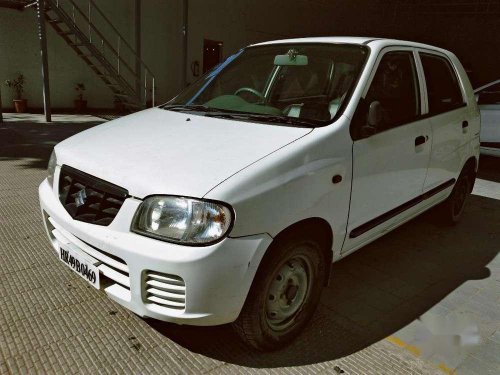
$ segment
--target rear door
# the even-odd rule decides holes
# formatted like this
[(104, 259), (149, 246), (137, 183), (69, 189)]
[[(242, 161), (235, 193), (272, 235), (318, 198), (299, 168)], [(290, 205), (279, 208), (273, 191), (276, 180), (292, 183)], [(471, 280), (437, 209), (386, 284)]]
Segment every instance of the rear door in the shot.
[[(359, 104), (351, 126), (351, 131), (354, 140), (353, 149), (353, 178), (348, 230), (343, 252), (349, 252), (378, 236), (394, 224), (398, 217), (412, 207), (421, 195), (426, 175), (431, 147), (430, 136), (431, 132), (429, 120), (422, 117), (422, 102), (423, 94), (419, 80), (421, 75), (415, 62), (415, 51), (411, 48), (393, 47), (383, 51), (368, 89)], [(376, 134), (364, 138), (358, 135), (358, 128), (366, 124), (368, 109), (371, 103), (377, 101), (381, 104), (383, 111), (382, 123), (377, 129)]]
[(497, 150), (498, 154), (500, 154), (500, 82), (489, 86), (476, 93), (481, 114), (481, 132), (480, 137), (482, 150), (491, 150), (489, 149)]
[(447, 56), (439, 52), (420, 49), (418, 53), (425, 79), (426, 97), (426, 104), (425, 113), (428, 117), (432, 126), (432, 149), (427, 177), (425, 183), (424, 192), (434, 191), (451, 186), (459, 173), (467, 150), (466, 144), (470, 141), (469, 115), (464, 97), (464, 91), (455, 69)]

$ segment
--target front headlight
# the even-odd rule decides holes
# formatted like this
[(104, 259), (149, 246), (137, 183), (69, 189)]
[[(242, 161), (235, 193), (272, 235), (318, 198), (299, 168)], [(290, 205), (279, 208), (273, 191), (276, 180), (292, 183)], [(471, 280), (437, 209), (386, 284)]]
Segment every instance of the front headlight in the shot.
[(134, 218), (131, 230), (136, 233), (176, 243), (195, 245), (208, 244), (216, 242), (225, 236), (231, 226), (233, 218), (231, 209), (222, 204), (208, 201), (172, 196), (155, 196), (146, 199), (139, 208)]
[(47, 173), (48, 173), (47, 179), (51, 187), (52, 185), (53, 187), (53, 182), (57, 161), (56, 155), (54, 150), (53, 150), (51, 155), (49, 161), (47, 169)]

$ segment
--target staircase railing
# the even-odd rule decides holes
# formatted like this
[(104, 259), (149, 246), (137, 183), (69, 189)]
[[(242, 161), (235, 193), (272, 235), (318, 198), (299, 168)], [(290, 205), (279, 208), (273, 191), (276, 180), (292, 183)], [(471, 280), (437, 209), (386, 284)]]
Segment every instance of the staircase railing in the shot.
[[(95, 47), (104, 58), (114, 69), (117, 75), (125, 81), (135, 94), (137, 101), (145, 106), (151, 105), (155, 105), (155, 77), (152, 71), (126, 39), (93, 0), (49, 0), (48, 3), (69, 15), (72, 21), (74, 26), (78, 28), (80, 32), (84, 34), (90, 44)], [(75, 44), (80, 42), (75, 34), (74, 40)]]

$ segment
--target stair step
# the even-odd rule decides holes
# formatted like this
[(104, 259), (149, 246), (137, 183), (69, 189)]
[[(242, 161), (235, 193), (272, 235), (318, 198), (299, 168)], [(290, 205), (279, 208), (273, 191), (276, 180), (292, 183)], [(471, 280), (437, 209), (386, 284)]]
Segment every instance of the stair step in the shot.
[(78, 56), (83, 57), (96, 57), (92, 54), (78, 53)]
[(100, 73), (96, 74), (103, 79), (105, 79), (109, 81), (113, 81), (111, 82), (114, 83), (118, 80), (117, 79), (115, 76), (107, 74)]
[[(107, 57), (104, 53), (104, 45), (102, 53), (97, 44), (93, 44), (85, 32), (80, 29), (79, 25), (72, 23), (69, 17), (63, 8), (56, 6), (56, 2), (52, 0), (46, 1), (53, 6), (51, 9), (46, 8), (46, 12), (52, 12), (45, 17), (47, 23), (51, 24), (58, 35), (64, 39), (67, 45), (71, 47), (77, 55), (83, 59), (87, 66), (91, 68), (94, 74), (101, 78), (104, 84), (108, 87), (116, 101), (121, 103), (127, 108), (127, 112), (132, 112), (146, 107), (145, 103), (142, 103), (129, 82), (116, 70), (112, 62), (108, 61)], [(38, 5), (38, 1), (32, 0), (32, 6)]]
[[(25, 9), (32, 7), (36, 7), (38, 2), (39, 1), (32, 1), (28, 3), (23, 6), (24, 10)], [(46, 5), (45, 10), (47, 11), (49, 9)]]

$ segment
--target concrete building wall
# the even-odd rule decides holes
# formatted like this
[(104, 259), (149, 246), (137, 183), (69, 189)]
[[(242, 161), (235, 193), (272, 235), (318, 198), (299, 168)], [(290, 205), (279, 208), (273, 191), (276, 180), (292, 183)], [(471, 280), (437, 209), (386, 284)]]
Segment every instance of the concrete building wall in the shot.
[[(187, 82), (192, 84), (196, 79), (190, 69), (192, 61), (199, 61), (201, 68), (203, 64), (203, 39), (217, 40), (224, 42), (223, 55), (227, 57), (248, 44), (266, 40), (293, 36), (318, 34), (321, 30), (317, 27), (322, 24), (324, 32), (328, 23), (324, 21), (324, 6), (318, 7), (311, 6), (309, 1), (265, 0), (252, 1), (238, 0), (189, 0), (189, 24)], [(142, 58), (155, 74), (157, 102), (163, 102), (171, 98), (182, 88), (183, 40), (182, 28), (183, 18), (183, 6), (181, 0), (148, 0), (142, 2)], [(34, 10), (17, 11), (8, 9), (0, 9), (0, 81), (11, 78), (21, 71), (26, 77), (25, 95), (31, 108), (42, 108), (42, 89), (36, 14)], [(56, 108), (72, 107), (75, 95), (74, 84), (82, 81), (87, 89), (85, 94), (89, 107), (108, 108), (114, 106), (111, 92), (91, 70), (64, 42), (51, 27), (47, 26), (48, 49), (52, 106)], [(134, 46), (134, 0), (101, 0), (96, 2), (131, 46)], [(2, 86), (4, 106), (10, 106), (11, 92)], [(114, 34), (102, 24), (100, 28), (105, 36)], [(98, 17), (94, 16), (95, 22), (99, 23)], [(129, 64), (134, 68), (134, 61)]]
[[(491, 53), (493, 46), (499, 46), (498, 16), (485, 14), (481, 16), (415, 14), (401, 9), (398, 2), (358, 0), (343, 1), (329, 0), (189, 0), (189, 29), (187, 59), (187, 83), (193, 83), (196, 79), (190, 69), (192, 62), (199, 61), (201, 71), (203, 64), (203, 40), (208, 39), (223, 42), (223, 56), (227, 57), (248, 44), (268, 40), (304, 36), (331, 35), (364, 35), (416, 40), (433, 44), (455, 51), (465, 64), (474, 69), (473, 78), (476, 83), (499, 78), (500, 55)], [(183, 5), (182, 0), (142, 0), (142, 58), (156, 75), (157, 102), (163, 102), (171, 98), (183, 87)], [(3, 84), (4, 80), (15, 76), (16, 72), (22, 72), (27, 78), (25, 95), (31, 107), (42, 107), (41, 72), (37, 31), (36, 14), (34, 10), (18, 11), (0, 8), (0, 77), (4, 106), (10, 106), (11, 94)], [(72, 107), (75, 95), (74, 84), (82, 81), (87, 87), (86, 95), (90, 107), (99, 108), (113, 107), (113, 98), (111, 92), (90, 69), (76, 55), (48, 25), (48, 47), (52, 104), (56, 108)], [(134, 0), (97, 0), (98, 5), (128, 42), (134, 47)], [(111, 31), (103, 28), (105, 36)]]
[[(0, 81), (2, 93), (2, 99), (4, 107), (11, 107), (12, 92), (4, 85), (4, 80), (13, 78), (19, 73), (24, 74), (26, 80), (24, 97), (28, 100), (28, 105), (33, 108), (43, 107), (42, 94), (41, 64), (36, 11), (32, 9), (21, 11), (0, 8)], [(74, 88), (76, 83), (83, 82), (87, 89), (85, 95), (88, 100), (89, 107), (113, 107), (113, 101), (109, 90), (104, 84), (49, 25), (47, 25), (48, 55), (49, 60), (51, 97), (53, 108), (60, 108), (72, 107), (76, 94)], [(119, 0), (97, 0), (98, 5), (108, 14), (113, 14), (114, 25), (129, 38), (133, 36), (133, 31), (130, 27), (133, 23), (131, 2)], [(119, 12), (113, 11), (120, 8)]]
[[(11, 93), (3, 84), (4, 80), (14, 78), (18, 73), (22, 73), (26, 80), (24, 97), (28, 99), (29, 107), (42, 107), (42, 89), (39, 41), (37, 34), (36, 12), (32, 11), (21, 12), (1, 9), (0, 14), (0, 80), (2, 84), (2, 91), (3, 105), (7, 107), (10, 103)], [(75, 54), (51, 28), (47, 28), (49, 62), (52, 103), (55, 107), (70, 107), (74, 96), (74, 84), (78, 82), (85, 82), (90, 105), (97, 105), (107, 97), (101, 93), (107, 89), (93, 74), (90, 70)]]
[(147, 0), (142, 2), (142, 56), (143, 60), (151, 69), (155, 73), (156, 99), (156, 103), (162, 103), (173, 97), (183, 85), (182, 69), (183, 59), (183, 36), (182, 32), (183, 20), (183, 10), (182, 1), (176, 0)]

